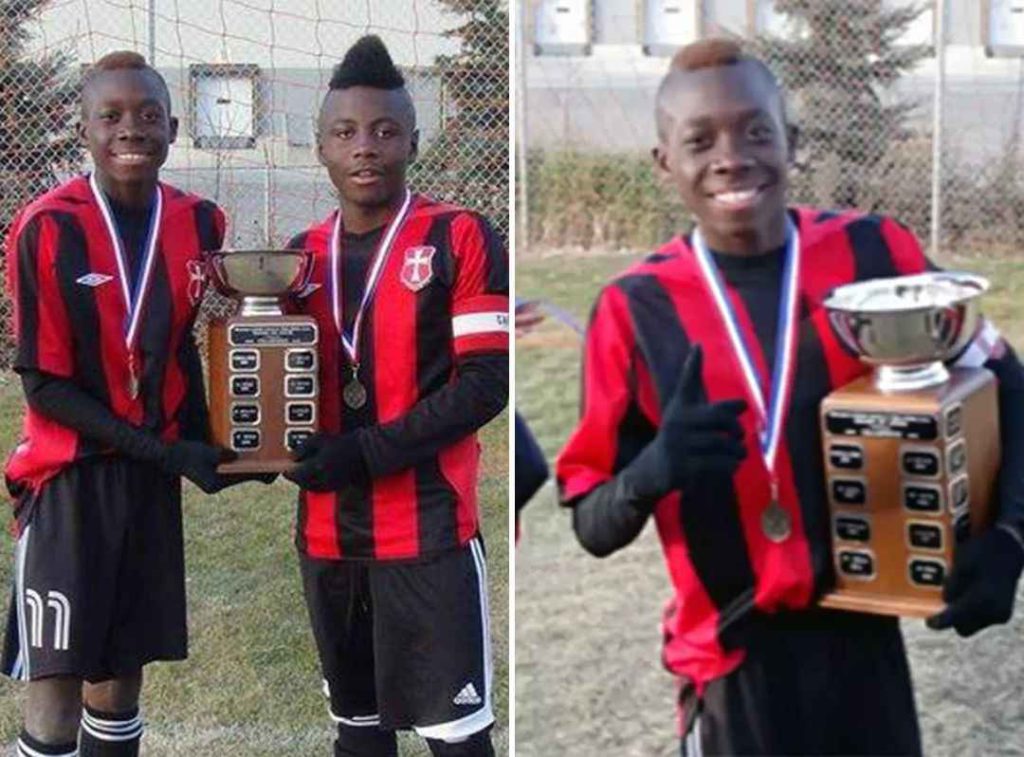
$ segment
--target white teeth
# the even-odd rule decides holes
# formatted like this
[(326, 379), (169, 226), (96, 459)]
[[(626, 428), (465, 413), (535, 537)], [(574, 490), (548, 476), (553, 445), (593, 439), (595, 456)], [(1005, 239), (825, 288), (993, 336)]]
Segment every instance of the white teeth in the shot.
[(717, 201), (732, 205), (746, 204), (753, 200), (757, 195), (759, 190), (755, 189), (748, 189), (750, 190), (735, 191), (719, 193), (714, 196)]
[(123, 154), (115, 156), (116, 159), (122, 162), (133, 163), (140, 163), (148, 160), (148, 156), (143, 154)]

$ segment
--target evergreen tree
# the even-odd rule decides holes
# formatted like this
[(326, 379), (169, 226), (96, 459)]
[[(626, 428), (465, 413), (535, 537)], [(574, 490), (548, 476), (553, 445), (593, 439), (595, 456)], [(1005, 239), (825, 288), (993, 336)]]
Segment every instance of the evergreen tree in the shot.
[[(788, 17), (791, 32), (786, 38), (763, 36), (755, 43), (759, 53), (782, 80), (800, 127), (800, 144), (811, 171), (798, 184), (798, 193), (817, 195), (805, 199), (838, 207), (856, 207), (867, 179), (882, 160), (892, 143), (903, 136), (907, 117), (916, 104), (892, 98), (891, 86), (932, 52), (929, 46), (897, 43), (912, 23), (930, 4), (899, 4), (882, 0), (775, 0), (775, 9)], [(824, 174), (825, 181), (815, 181), (815, 173)]]
[(0, 239), (4, 238), (15, 213), (28, 200), (56, 184), (61, 171), (72, 170), (78, 166), (81, 154), (73, 126), (77, 118), (78, 80), (70, 54), (62, 51), (47, 52), (30, 58), (27, 51), (30, 35), (29, 24), (38, 17), (49, 0), (0, 0)]
[(461, 48), (456, 54), (437, 58), (437, 69), (441, 79), (444, 106), (453, 105), (453, 112), (443, 123), (441, 133), (423, 153), (414, 170), (414, 181), (421, 188), (485, 213), (503, 232), (507, 232), (508, 214), (509, 151), (508, 4), (499, 0), (438, 0), (439, 5), (459, 16), (462, 24), (446, 32), (446, 36), (461, 40)]

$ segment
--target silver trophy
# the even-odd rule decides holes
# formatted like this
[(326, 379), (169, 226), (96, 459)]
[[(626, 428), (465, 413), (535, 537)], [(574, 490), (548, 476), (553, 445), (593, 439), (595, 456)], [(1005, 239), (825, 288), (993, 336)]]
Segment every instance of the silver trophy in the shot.
[(215, 442), (236, 451), (238, 460), (221, 465), (222, 472), (281, 472), (292, 466), (291, 453), (319, 427), (319, 338), (317, 322), (311, 316), (283, 314), (284, 298), (306, 288), (311, 274), (313, 254), (306, 250), (224, 250), (206, 254), (207, 270), (219, 292), (240, 302), (236, 314), (210, 322), (208, 363), (211, 431)]
[(963, 351), (977, 331), (980, 316), (979, 298), (989, 287), (989, 281), (979, 276), (962, 272), (930, 272), (915, 275), (866, 281), (840, 287), (824, 302), (833, 328), (839, 338), (866, 363), (875, 367), (875, 383), (882, 391), (909, 391), (943, 383), (950, 379), (943, 362)]
[(821, 426), (836, 585), (820, 602), (826, 607), (894, 615), (927, 617), (942, 608), (942, 588), (950, 573), (956, 546), (991, 523), (990, 506), (1000, 458), (1000, 447), (996, 384), (993, 375), (972, 358), (970, 366), (945, 367), (944, 362), (958, 357), (980, 332), (980, 296), (990, 287), (986, 279), (964, 272), (933, 272), (869, 281), (839, 287), (824, 303), (834, 333), (873, 370), (830, 393), (821, 404)]

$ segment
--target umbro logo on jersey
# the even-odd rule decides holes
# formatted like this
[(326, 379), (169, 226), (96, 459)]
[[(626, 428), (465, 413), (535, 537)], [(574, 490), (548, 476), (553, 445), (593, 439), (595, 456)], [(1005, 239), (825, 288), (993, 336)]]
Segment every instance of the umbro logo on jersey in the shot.
[(472, 683), (467, 683), (455, 697), (453, 703), (457, 705), (478, 705), (483, 702)]
[(95, 272), (91, 272), (76, 279), (76, 283), (91, 287), (97, 287), (112, 280), (113, 276)]

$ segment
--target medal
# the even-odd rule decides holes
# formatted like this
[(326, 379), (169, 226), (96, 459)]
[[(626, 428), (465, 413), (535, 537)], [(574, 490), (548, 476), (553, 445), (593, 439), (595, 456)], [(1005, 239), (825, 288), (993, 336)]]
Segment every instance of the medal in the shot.
[(779, 502), (777, 491), (777, 486), (773, 480), (771, 500), (768, 507), (763, 510), (761, 516), (761, 524), (762, 530), (766, 537), (774, 543), (780, 543), (784, 541), (790, 536), (792, 527), (789, 513), (783, 508)]
[(359, 381), (357, 373), (358, 368), (354, 366), (351, 371), (351, 375), (349, 379), (345, 384), (343, 388), (342, 396), (345, 403), (350, 409), (357, 410), (361, 408), (366, 404), (368, 395), (365, 386)]
[(368, 397), (367, 387), (358, 380), (358, 357), (361, 328), (365, 311), (372, 300), (393, 244), (409, 212), (412, 202), (412, 194), (406, 189), (402, 205), (390, 222), (376, 251), (350, 334), (345, 330), (342, 304), (341, 251), (340, 247), (342, 220), (340, 208), (337, 214), (331, 238), (331, 295), (333, 316), (343, 349), (349, 359), (352, 374), (342, 389), (342, 398), (346, 406), (354, 410), (362, 408), (366, 404)]
[(794, 374), (798, 325), (797, 309), (799, 286), (800, 246), (798, 229), (787, 218), (787, 250), (780, 300), (776, 340), (775, 361), (771, 374), (770, 397), (765, 397), (750, 352), (742, 336), (723, 282), (712, 260), (699, 227), (693, 233), (693, 250), (700, 270), (726, 328), (733, 351), (742, 373), (751, 403), (758, 417), (759, 447), (769, 480), (768, 504), (761, 513), (761, 529), (766, 538), (773, 543), (783, 543), (792, 533), (792, 517), (781, 504), (775, 462), (791, 394)]
[(155, 195), (144, 252), (141, 277), (133, 294), (129, 279), (129, 264), (111, 211), (93, 172), (89, 180), (91, 191), (103, 217), (114, 252), (127, 316), (124, 325), (126, 349), (128, 353), (127, 367), (129, 375), (126, 388), (131, 400), (139, 399), (141, 383), (137, 368), (135, 355), (143, 307), (149, 291), (158, 246), (159, 228), (162, 217), (163, 199), (159, 184), (155, 189)]
[(128, 393), (131, 399), (136, 400), (140, 394), (141, 384), (136, 365), (134, 353), (129, 355), (128, 366), (129, 375), (128, 388)]

